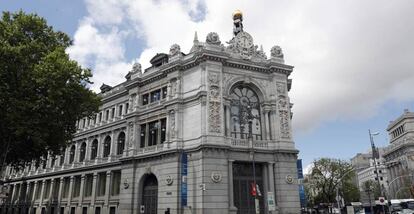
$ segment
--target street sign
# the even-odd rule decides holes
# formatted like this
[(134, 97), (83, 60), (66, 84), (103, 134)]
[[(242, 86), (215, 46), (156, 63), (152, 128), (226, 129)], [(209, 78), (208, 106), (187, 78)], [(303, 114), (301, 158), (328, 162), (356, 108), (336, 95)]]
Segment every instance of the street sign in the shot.
[(379, 204), (381, 205), (385, 205), (385, 198), (383, 197), (379, 197)]

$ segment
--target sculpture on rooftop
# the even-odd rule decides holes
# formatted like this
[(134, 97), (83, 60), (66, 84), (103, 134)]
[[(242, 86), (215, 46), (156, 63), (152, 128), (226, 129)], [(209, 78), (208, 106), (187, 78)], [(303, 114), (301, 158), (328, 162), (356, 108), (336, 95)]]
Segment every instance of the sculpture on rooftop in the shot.
[(281, 48), (279, 47), (281, 46), (273, 46), (271, 49), (271, 58), (276, 58), (283, 59), (284, 57), (284, 55)]
[(170, 56), (174, 56), (180, 54), (181, 54), (180, 46), (177, 44), (173, 44), (170, 48), (169, 54)]
[(208, 33), (208, 34), (206, 38), (206, 43), (209, 44), (216, 45), (220, 45), (221, 43), (220, 38), (219, 40), (219, 35), (215, 32), (212, 32)]
[(233, 14), (233, 30), (234, 36), (237, 36), (237, 34), (243, 31), (243, 22), (242, 24), (243, 19), (243, 15), (241, 11), (240, 10), (236, 10)]
[(141, 68), (142, 70), (141, 64), (137, 62), (136, 61), (133, 65), (132, 70), (133, 73), (141, 73), (142, 72)]

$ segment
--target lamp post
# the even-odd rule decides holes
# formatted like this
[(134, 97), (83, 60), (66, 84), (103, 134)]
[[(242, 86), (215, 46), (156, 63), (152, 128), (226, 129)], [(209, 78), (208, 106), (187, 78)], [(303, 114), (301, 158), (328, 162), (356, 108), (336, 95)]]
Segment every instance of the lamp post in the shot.
[[(377, 150), (374, 143), (373, 136), (375, 136), (379, 134), (379, 132), (377, 132), (371, 133), (370, 129), (367, 131), (369, 131), (370, 143), (371, 143), (372, 155), (374, 166), (375, 172), (378, 188), (380, 192), (380, 195), (383, 196), (383, 192), (381, 187), (378, 172), (376, 160), (377, 156)], [(382, 204), (382, 210), (384, 214), (385, 212), (385, 210), (383, 205)], [(375, 199), (375, 194), (374, 196), (374, 201)], [(379, 158), (379, 153), (378, 156)]]

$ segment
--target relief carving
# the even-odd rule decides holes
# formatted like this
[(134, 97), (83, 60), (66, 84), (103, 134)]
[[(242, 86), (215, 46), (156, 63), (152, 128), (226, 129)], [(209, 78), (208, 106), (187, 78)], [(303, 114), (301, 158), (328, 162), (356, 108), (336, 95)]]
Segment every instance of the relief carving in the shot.
[(286, 92), (286, 87), (284, 83), (276, 83), (277, 93), (281, 95), (284, 95)]
[(219, 133), (221, 132), (221, 125), (220, 106), (220, 102), (209, 102), (209, 130), (210, 132)]
[(209, 110), (208, 114), (209, 130), (210, 132), (219, 133), (221, 132), (221, 114), (220, 107), (221, 109), (220, 95), (221, 91), (220, 86), (220, 81), (219, 74), (215, 73), (210, 73), (208, 77), (209, 89)]
[(171, 109), (169, 117), (170, 125), (170, 135), (172, 139), (175, 138), (176, 127), (175, 116), (175, 112), (176, 111), (172, 110)]
[(289, 120), (288, 111), (284, 110), (280, 110), (279, 112), (280, 120), (280, 127), (281, 137), (284, 138), (288, 138), (290, 137), (289, 124)]
[(130, 122), (129, 125), (129, 136), (128, 147), (132, 147), (134, 139), (134, 126), (133, 122)]

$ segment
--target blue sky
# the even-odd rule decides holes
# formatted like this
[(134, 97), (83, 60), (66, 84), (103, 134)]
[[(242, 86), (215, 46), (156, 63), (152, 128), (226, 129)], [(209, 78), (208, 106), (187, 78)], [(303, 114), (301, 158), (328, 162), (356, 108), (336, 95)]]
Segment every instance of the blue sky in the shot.
[(74, 45), (67, 50), (70, 56), (86, 67), (90, 67), (94, 73), (94, 90), (104, 83), (112, 85), (121, 83), (134, 62), (139, 62), (146, 67), (150, 58), (158, 52), (168, 52), (169, 47), (176, 42), (185, 53), (191, 48), (194, 31), (198, 32), (199, 39), (203, 40), (208, 32), (218, 32), (222, 41), (228, 41), (232, 35), (231, 13), (236, 9), (241, 9), (244, 13), (244, 22), (245, 30), (252, 34), (257, 45), (263, 44), (266, 53), (272, 45), (280, 45), (284, 51), (286, 63), (295, 66), (294, 72), (291, 76), (294, 84), (290, 93), (294, 115), (293, 122), (295, 142), (305, 166), (315, 159), (321, 157), (331, 157), (348, 159), (357, 153), (366, 151), (370, 148), (368, 129), (381, 132), (374, 138), (377, 145), (384, 146), (388, 145), (388, 137), (385, 129), (390, 121), (396, 119), (406, 109), (414, 110), (414, 45), (413, 2), (407, 1), (388, 2), (384, 0), (335, 2), (326, 0), (307, 1), (236, 1), (226, 4), (219, 0), (206, 1), (198, 0), (145, 1), (113, 0), (35, 0), (31, 1), (17, 0), (0, 0), (0, 10), (15, 11), (21, 9), (26, 12), (34, 12), (43, 17), (55, 28), (69, 34), (74, 41)]

